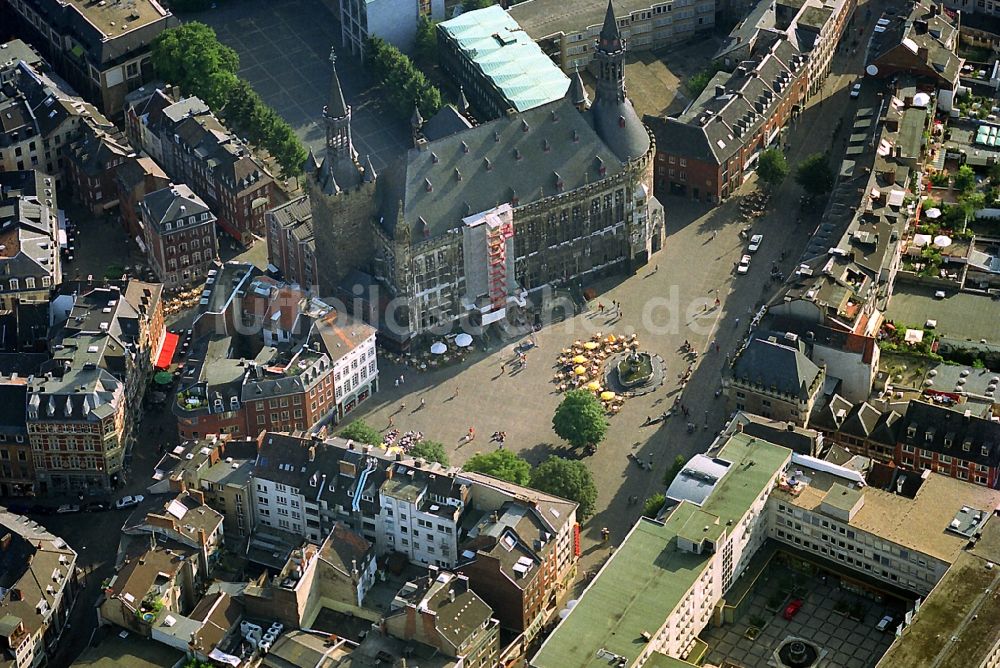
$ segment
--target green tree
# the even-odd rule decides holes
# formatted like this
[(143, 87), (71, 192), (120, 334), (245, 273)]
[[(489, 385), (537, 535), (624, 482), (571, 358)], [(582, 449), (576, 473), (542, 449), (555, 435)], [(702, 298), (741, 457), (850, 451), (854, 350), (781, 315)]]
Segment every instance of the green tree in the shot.
[(530, 486), (541, 491), (574, 501), (579, 504), (578, 513), (583, 520), (593, 515), (597, 498), (597, 489), (590, 471), (583, 462), (571, 460), (556, 456), (551, 456), (531, 471)]
[(771, 148), (762, 152), (758, 159), (757, 174), (761, 181), (769, 188), (777, 188), (789, 173), (789, 168), (783, 152), (775, 148)]
[(663, 479), (663, 485), (668, 488), (676, 476), (684, 467), (687, 461), (683, 456), (678, 455), (669, 469), (665, 473)]
[(581, 447), (591, 444), (596, 445), (604, 439), (608, 426), (603, 407), (593, 394), (584, 390), (573, 390), (566, 393), (565, 397), (556, 410), (552, 420), (553, 428), (557, 435), (576, 447)]
[(408, 120), (413, 112), (414, 107), (418, 107), (423, 118), (430, 118), (442, 107), (442, 100), (440, 91), (428, 81), (425, 75), (416, 68), (411, 60), (397, 48), (377, 37), (369, 37), (366, 53), (367, 64), (372, 74), (379, 81), (383, 91), (398, 115)]
[(665, 495), (662, 493), (657, 493), (645, 500), (642, 515), (652, 519), (655, 519), (665, 502)]
[(713, 77), (720, 71), (721, 66), (717, 64), (712, 64), (711, 66), (690, 77), (685, 83), (685, 89), (689, 96), (696, 99), (704, 90), (708, 85)]
[(157, 74), (167, 82), (177, 84), (187, 93), (199, 97), (213, 110), (221, 108), (226, 100), (230, 89), (236, 85), (239, 59), (235, 51), (219, 42), (213, 29), (201, 22), (191, 22), (163, 31), (152, 43), (152, 62)]
[(959, 169), (953, 180), (953, 184), (956, 189), (964, 193), (971, 191), (975, 186), (975, 174), (973, 169), (967, 165), (962, 165)]
[(507, 449), (499, 449), (494, 451), (476, 454), (465, 463), (463, 470), (477, 472), (493, 476), (523, 486), (528, 484), (531, 478), (531, 468), (527, 461)]
[(463, 0), (462, 4), (463, 12), (475, 11), (476, 10), (486, 8), (494, 4), (493, 0)]
[(826, 155), (821, 153), (815, 153), (804, 159), (797, 167), (795, 178), (796, 182), (812, 197), (823, 195), (831, 190), (834, 182), (834, 176)]
[(1000, 183), (1000, 162), (994, 162), (989, 166), (988, 171), (988, 176), (992, 184), (996, 185)]
[(415, 40), (414, 53), (417, 61), (426, 67), (433, 67), (437, 62), (437, 30), (436, 25), (429, 17), (423, 16), (419, 18)]
[(414, 457), (419, 457), (429, 461), (437, 462), (445, 466), (449, 465), (449, 459), (442, 443), (429, 440), (425, 440), (417, 443), (411, 447), (409, 454)]
[(351, 423), (342, 429), (339, 434), (341, 438), (353, 440), (364, 444), (373, 445), (380, 445), (383, 440), (380, 432), (376, 429), (367, 424), (364, 420), (359, 419)]

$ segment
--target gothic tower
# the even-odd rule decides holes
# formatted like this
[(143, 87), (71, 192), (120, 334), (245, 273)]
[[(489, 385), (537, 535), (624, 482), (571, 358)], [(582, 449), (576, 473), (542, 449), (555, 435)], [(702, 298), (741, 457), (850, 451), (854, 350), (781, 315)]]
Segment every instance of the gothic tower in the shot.
[(606, 102), (622, 103), (626, 100), (624, 67), (625, 53), (625, 41), (618, 28), (611, 0), (609, 0), (604, 23), (598, 38), (594, 60), (598, 65), (597, 83), (595, 102), (602, 99)]
[(595, 130), (605, 143), (624, 161), (645, 157), (650, 148), (650, 137), (626, 95), (624, 66), (626, 43), (619, 30), (612, 5), (609, 0), (605, 20), (597, 41), (594, 59), (597, 69), (597, 82), (594, 101), (589, 110)]
[(355, 188), (362, 180), (362, 168), (358, 161), (351, 134), (351, 108), (346, 104), (336, 69), (336, 54), (331, 50), (330, 59), (332, 71), (328, 102), (323, 111), (323, 119), (326, 135), (326, 142), (323, 160), (317, 176), (322, 191), (329, 195), (337, 193), (341, 190)]
[(336, 55), (331, 51), (330, 61), (333, 66), (328, 100), (322, 115), (326, 141), (321, 163), (306, 184), (313, 216), (313, 230), (320, 275), (318, 279), (323, 295), (334, 295), (346, 277), (354, 270), (365, 270), (371, 263), (373, 256), (372, 222), (375, 216), (377, 176), (370, 156), (366, 157), (364, 167), (360, 164), (351, 137), (351, 109), (345, 100), (335, 65)]
[(345, 102), (336, 67), (336, 53), (331, 49), (330, 58), (332, 72), (328, 103), (323, 110), (323, 118), (326, 131), (326, 157), (345, 157), (352, 161), (356, 161), (357, 155), (353, 146), (351, 134), (351, 109)]

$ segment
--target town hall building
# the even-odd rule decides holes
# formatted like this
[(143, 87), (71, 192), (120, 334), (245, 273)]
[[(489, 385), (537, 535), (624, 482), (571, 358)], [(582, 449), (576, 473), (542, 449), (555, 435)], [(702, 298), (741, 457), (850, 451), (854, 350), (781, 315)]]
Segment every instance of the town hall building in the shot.
[[(323, 114), (327, 142), (321, 162), (311, 155), (307, 167), (310, 206), (299, 209), (311, 219), (321, 294), (339, 297), (376, 327), (385, 343), (405, 350), (412, 338), (430, 330), (438, 333), (466, 320), (474, 326), (522, 319), (531, 305), (539, 306), (543, 288), (578, 285), (615, 272), (633, 272), (662, 247), (665, 232), (663, 209), (652, 193), (654, 142), (626, 95), (624, 73), (625, 46), (610, 4), (596, 48), (597, 88), (592, 105), (577, 73), (565, 98), (475, 126), (450, 106), (426, 122), (414, 112), (414, 147), (382, 173), (376, 174), (369, 158), (361, 165), (351, 139), (351, 109), (344, 100), (335, 68), (328, 102)], [(282, 229), (271, 229), (267, 237), (281, 237)]]

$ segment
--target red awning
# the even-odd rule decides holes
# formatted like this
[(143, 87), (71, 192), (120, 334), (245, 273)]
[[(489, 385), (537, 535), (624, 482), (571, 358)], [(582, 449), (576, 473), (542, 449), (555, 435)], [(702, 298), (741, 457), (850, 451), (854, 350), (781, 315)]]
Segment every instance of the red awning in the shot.
[(178, 334), (167, 332), (166, 334), (155, 365), (155, 369), (166, 369), (170, 366), (180, 338)]

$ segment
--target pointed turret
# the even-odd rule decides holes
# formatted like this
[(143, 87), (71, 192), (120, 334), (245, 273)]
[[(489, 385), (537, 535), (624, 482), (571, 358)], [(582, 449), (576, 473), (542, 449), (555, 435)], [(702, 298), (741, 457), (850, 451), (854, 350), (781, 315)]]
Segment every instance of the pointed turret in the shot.
[(457, 101), (457, 105), (458, 109), (462, 115), (468, 115), (470, 106), (466, 96), (464, 92), (464, 87), (460, 86), (459, 89), (459, 93)]
[(312, 148), (310, 148), (303, 168), (303, 172), (308, 175), (314, 174), (318, 171), (320, 164)]
[(346, 104), (336, 70), (336, 54), (331, 48), (330, 59), (332, 68), (328, 102), (323, 111), (323, 120), (326, 132), (326, 141), (325, 154), (320, 168), (317, 172), (323, 191), (328, 194), (335, 194), (342, 188), (351, 188), (361, 182), (361, 169), (357, 161), (357, 154), (353, 146), (352, 137), (351, 107)]
[(577, 107), (579, 111), (583, 111), (589, 106), (590, 100), (578, 69), (576, 68), (571, 79), (571, 85), (569, 89), (570, 99), (573, 105)]
[(345, 117), (349, 114), (349, 110), (346, 104), (339, 79), (336, 69), (336, 53), (331, 49), (330, 60), (332, 67), (332, 74), (328, 102), (326, 111), (326, 115), (332, 118), (341, 118)]
[(364, 168), (363, 181), (367, 183), (371, 183), (375, 182), (377, 176), (373, 165), (371, 159), (370, 154), (367, 154), (365, 163)]
[(605, 22), (597, 42), (594, 57), (597, 68), (597, 82), (594, 101), (589, 110), (596, 131), (603, 141), (623, 160), (636, 159), (649, 151), (650, 137), (626, 95), (624, 66), (626, 43), (618, 29), (612, 5), (609, 1)]
[(414, 131), (419, 131), (423, 125), (424, 121), (420, 112), (419, 107), (415, 106), (413, 114), (411, 117), (411, 126)]
[(618, 27), (613, 8), (612, 1), (609, 0), (605, 18), (599, 37), (598, 48), (611, 53), (624, 49), (624, 43)]

